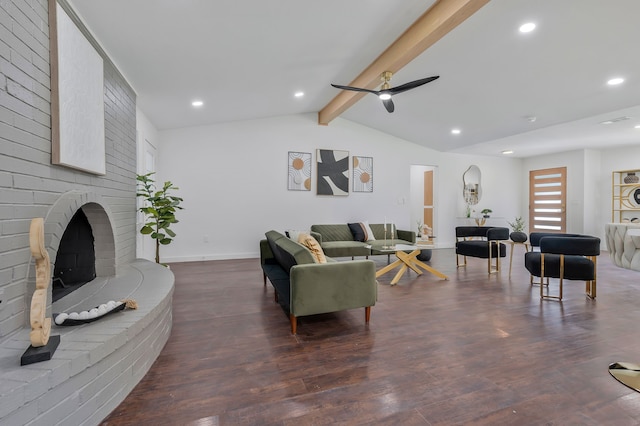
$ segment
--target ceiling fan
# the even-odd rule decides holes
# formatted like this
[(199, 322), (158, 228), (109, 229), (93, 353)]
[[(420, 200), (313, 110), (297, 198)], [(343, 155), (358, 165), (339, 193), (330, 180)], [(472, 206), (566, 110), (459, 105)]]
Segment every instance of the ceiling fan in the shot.
[(389, 71), (384, 71), (381, 76), (383, 83), (380, 90), (373, 90), (362, 88), (332, 84), (330, 85), (339, 89), (371, 93), (377, 95), (382, 101), (384, 106), (389, 113), (394, 112), (394, 104), (392, 100), (392, 95), (398, 94), (408, 90), (416, 88), (439, 78), (439, 76), (434, 76), (421, 79), (406, 83), (396, 87), (389, 87), (389, 81), (391, 80), (393, 73)]

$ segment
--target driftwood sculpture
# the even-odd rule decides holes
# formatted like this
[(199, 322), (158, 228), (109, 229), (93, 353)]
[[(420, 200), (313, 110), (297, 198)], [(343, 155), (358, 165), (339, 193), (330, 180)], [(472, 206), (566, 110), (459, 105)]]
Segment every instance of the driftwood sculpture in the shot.
[(33, 295), (31, 304), (30, 319), (31, 328), (30, 337), (32, 347), (40, 347), (46, 345), (49, 339), (51, 328), (51, 318), (45, 318), (48, 292), (47, 291), (51, 278), (51, 267), (49, 255), (44, 245), (44, 224), (42, 218), (34, 218), (31, 223), (30, 230), (30, 245), (31, 255), (35, 258), (36, 280), (36, 289)]
[(31, 345), (21, 357), (21, 366), (51, 359), (60, 341), (60, 336), (50, 336), (51, 328), (51, 318), (46, 318), (46, 311), (48, 295), (48, 288), (51, 281), (51, 265), (49, 256), (44, 243), (44, 220), (40, 218), (35, 218), (31, 221), (29, 238), (31, 255), (35, 258), (36, 286), (31, 302), (30, 319), (31, 330), (30, 335)]

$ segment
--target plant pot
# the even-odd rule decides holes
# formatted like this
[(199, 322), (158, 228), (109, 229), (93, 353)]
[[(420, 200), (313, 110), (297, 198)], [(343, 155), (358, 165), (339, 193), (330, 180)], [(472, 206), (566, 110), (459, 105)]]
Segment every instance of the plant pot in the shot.
[(524, 243), (528, 238), (527, 234), (523, 232), (517, 231), (515, 231), (510, 234), (510, 239), (515, 242), (520, 243)]
[(417, 255), (417, 259), (421, 261), (430, 261), (430, 260), (432, 256), (432, 250), (430, 249), (424, 249)]

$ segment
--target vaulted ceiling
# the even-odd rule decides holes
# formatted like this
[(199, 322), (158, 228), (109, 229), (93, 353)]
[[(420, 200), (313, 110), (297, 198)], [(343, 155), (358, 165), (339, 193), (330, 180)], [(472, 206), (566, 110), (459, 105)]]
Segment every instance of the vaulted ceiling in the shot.
[[(395, 112), (389, 115), (375, 95), (367, 94), (339, 116), (438, 151), (496, 155), (507, 149), (522, 157), (566, 150), (637, 144), (640, 138), (640, 88), (640, 59), (635, 44), (640, 38), (640, 2), (636, 0), (491, 0), (394, 74), (391, 86), (438, 74), (440, 79), (394, 97)], [(436, 2), (431, 0), (324, 0), (320, 2), (293, 0), (184, 0), (67, 0), (138, 94), (138, 105), (159, 130), (302, 113), (318, 113), (340, 92), (329, 84), (349, 85)], [(518, 32), (520, 24), (536, 22), (536, 29), (529, 33)], [(621, 85), (609, 86), (606, 82), (615, 76), (626, 79)], [(205, 105), (195, 109), (190, 103), (199, 98)], [(442, 0), (438, 3), (461, 3), (465, 0)], [(293, 96), (298, 90), (305, 93), (300, 99)], [(628, 117), (610, 124), (601, 122)], [(451, 134), (453, 128), (461, 129), (459, 134)]]

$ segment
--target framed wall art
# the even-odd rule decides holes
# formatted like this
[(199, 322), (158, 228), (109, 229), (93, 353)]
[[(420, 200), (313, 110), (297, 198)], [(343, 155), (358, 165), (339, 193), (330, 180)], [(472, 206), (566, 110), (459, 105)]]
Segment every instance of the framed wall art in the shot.
[(52, 163), (104, 176), (106, 169), (103, 60), (102, 57), (65, 10), (56, 0), (49, 0), (51, 84), (52, 154)]
[(349, 189), (349, 151), (317, 149), (317, 195), (348, 195)]
[(288, 190), (303, 191), (311, 191), (311, 153), (297, 152), (288, 152)]
[(353, 183), (353, 192), (373, 192), (373, 157), (352, 156)]

